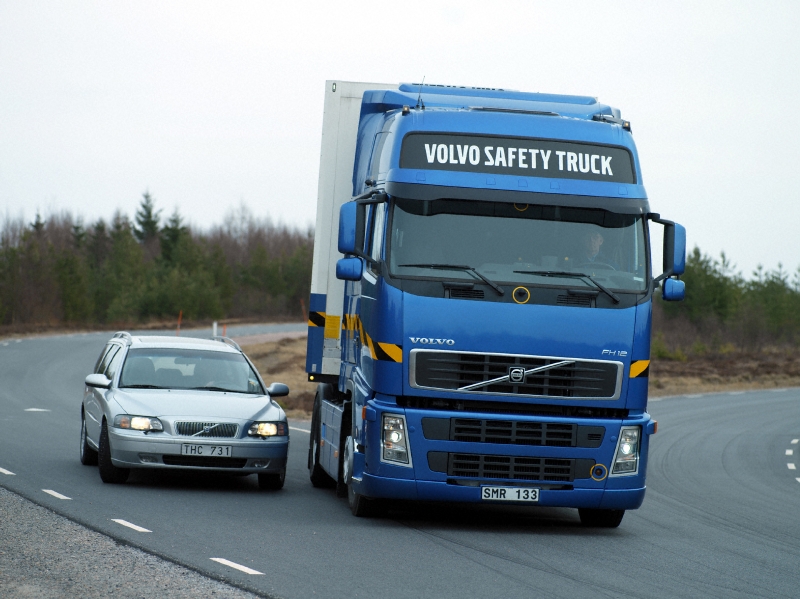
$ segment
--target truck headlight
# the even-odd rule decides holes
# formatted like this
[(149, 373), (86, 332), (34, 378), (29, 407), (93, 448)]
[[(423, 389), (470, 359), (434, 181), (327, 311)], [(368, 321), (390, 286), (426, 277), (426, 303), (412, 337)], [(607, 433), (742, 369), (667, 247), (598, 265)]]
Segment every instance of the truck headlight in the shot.
[(269, 437), (274, 436), (287, 436), (287, 427), (285, 422), (254, 422), (250, 427), (248, 431), (249, 436)]
[(407, 429), (404, 415), (383, 414), (382, 421), (382, 461), (410, 465), (409, 445), (407, 439)]
[(163, 431), (163, 426), (161, 422), (158, 418), (151, 417), (124, 415), (117, 415), (114, 419), (113, 426), (117, 428), (145, 431)]
[(636, 474), (638, 470), (639, 450), (640, 446), (641, 426), (630, 426), (628, 427), (621, 427), (620, 434), (612, 470), (612, 475), (617, 474)]

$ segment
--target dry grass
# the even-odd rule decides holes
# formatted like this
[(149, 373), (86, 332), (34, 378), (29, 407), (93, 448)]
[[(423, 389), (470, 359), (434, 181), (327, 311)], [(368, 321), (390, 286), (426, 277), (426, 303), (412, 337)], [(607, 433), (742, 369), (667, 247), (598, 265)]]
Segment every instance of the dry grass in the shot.
[(650, 367), (649, 392), (651, 396), (665, 396), (700, 393), (792, 387), (800, 386), (800, 354), (793, 351), (774, 349), (756, 353), (731, 353), (726, 355), (708, 356), (690, 356), (685, 361), (671, 360), (654, 360)]
[(299, 419), (310, 419), (317, 384), (308, 382), (305, 367), (307, 337), (300, 337), (243, 346), (242, 349), (253, 362), (267, 385), (273, 382), (280, 382), (288, 385), (290, 389), (290, 396), (277, 400), (287, 413), (290, 418)]

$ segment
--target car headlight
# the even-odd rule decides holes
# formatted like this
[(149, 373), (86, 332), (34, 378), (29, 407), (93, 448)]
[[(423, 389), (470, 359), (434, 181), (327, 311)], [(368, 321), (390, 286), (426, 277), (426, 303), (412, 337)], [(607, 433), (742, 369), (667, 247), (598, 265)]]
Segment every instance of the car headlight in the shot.
[(267, 437), (276, 436), (286, 436), (288, 428), (286, 422), (254, 422), (250, 427), (248, 431), (249, 436)]
[(641, 426), (632, 426), (630, 427), (622, 427), (612, 469), (612, 475), (617, 474), (634, 474), (638, 472), (639, 449), (639, 444), (641, 433)]
[(145, 431), (163, 431), (163, 426), (160, 420), (154, 417), (123, 415), (119, 415), (114, 418), (113, 426), (117, 428)]

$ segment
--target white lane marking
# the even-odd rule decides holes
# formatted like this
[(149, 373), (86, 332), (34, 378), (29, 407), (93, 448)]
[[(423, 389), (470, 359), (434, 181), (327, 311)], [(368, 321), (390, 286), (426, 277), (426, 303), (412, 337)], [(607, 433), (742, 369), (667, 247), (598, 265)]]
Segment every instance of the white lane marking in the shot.
[(787, 467), (791, 470), (796, 470), (796, 465), (793, 463), (787, 463)]
[(800, 478), (796, 478), (797, 482), (799, 482), (800, 484)]
[(16, 338), (15, 343), (19, 343), (23, 340), (21, 339), (17, 339)]
[(48, 409), (34, 408), (29, 408), (24, 410), (24, 411), (29, 412), (48, 412), (52, 411)]
[(784, 388), (785, 389), (773, 389), (770, 391), (778, 393), (785, 392), (788, 390)]
[(134, 524), (122, 519), (113, 519), (111, 520), (119, 524), (140, 532), (144, 532), (148, 533), (152, 532), (152, 531)]
[(791, 444), (798, 444), (799, 441), (800, 443), (800, 439), (793, 439), (791, 442)]
[(16, 474), (12, 472), (3, 468), (0, 468), (0, 473), (7, 475), (14, 475)]
[(788, 449), (785, 451), (785, 455), (790, 456), (794, 453), (792, 449)]
[(236, 563), (222, 558), (210, 558), (211, 560), (230, 567), (251, 575), (265, 575), (258, 571)]
[(745, 391), (738, 391), (734, 392), (730, 392), (729, 395), (741, 395), (745, 393)]
[(686, 397), (691, 398), (699, 398), (703, 396), (703, 394), (688, 394), (690, 395), (686, 395)]
[(66, 500), (71, 500), (71, 498), (61, 494), (55, 491), (47, 489), (42, 489), (43, 491), (44, 492), (50, 495), (59, 499)]
[(7, 342), (3, 342), (2, 344), (3, 346), (7, 346), (10, 344)]
[(305, 429), (294, 427), (290, 426), (289, 429), (306, 433), (310, 433), (310, 431)]

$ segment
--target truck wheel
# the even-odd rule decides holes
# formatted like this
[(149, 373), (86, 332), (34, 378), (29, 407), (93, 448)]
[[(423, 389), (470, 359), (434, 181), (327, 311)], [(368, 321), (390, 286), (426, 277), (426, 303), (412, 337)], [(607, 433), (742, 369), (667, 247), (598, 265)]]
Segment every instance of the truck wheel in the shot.
[(98, 465), (98, 454), (88, 443), (87, 439), (85, 417), (83, 411), (81, 415), (80, 450), (80, 460), (83, 465)]
[(261, 490), (279, 490), (283, 488), (285, 480), (286, 469), (285, 469), (278, 473), (258, 473), (258, 485)]
[(597, 509), (579, 508), (579, 514), (582, 525), (587, 527), (608, 528), (615, 528), (619, 526), (626, 510)]
[(372, 513), (372, 508), (371, 501), (362, 495), (359, 494), (354, 491), (352, 484), (347, 485), (348, 499), (349, 504), (352, 514), (357, 517), (369, 517)]
[(309, 447), (308, 464), (310, 479), (313, 486), (317, 488), (329, 488), (335, 485), (335, 481), (324, 471), (319, 462), (320, 449), (321, 411), (321, 388), (324, 385), (319, 385), (315, 399), (312, 415), (311, 432), (309, 442)]
[(119, 484), (126, 482), (130, 473), (130, 469), (117, 467), (112, 464), (107, 422), (103, 421), (99, 443), (98, 462), (100, 477), (104, 483)]

